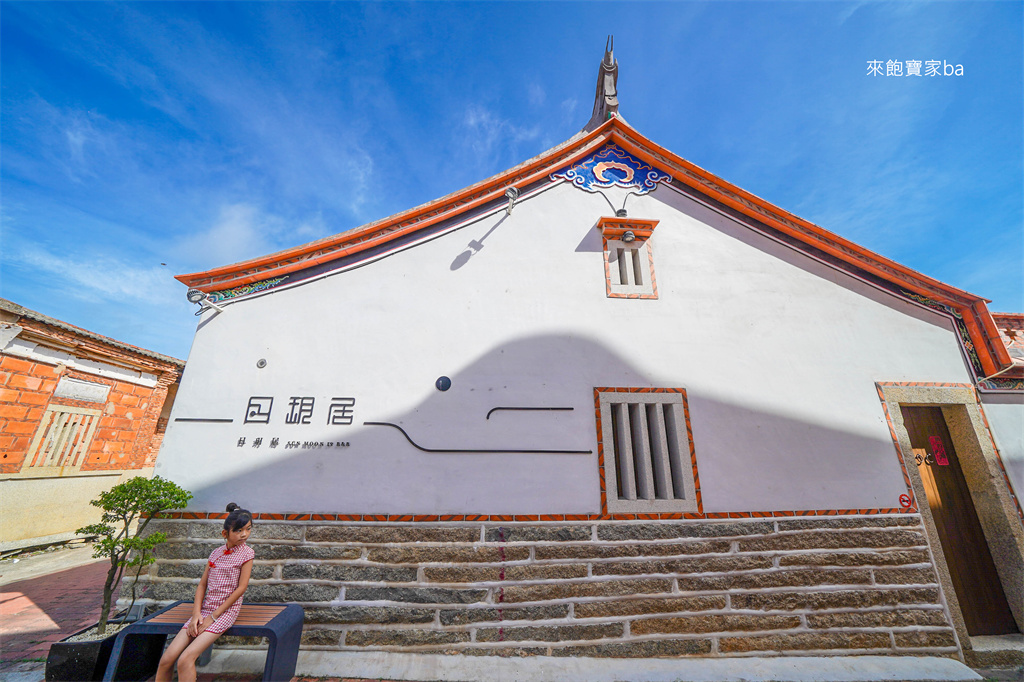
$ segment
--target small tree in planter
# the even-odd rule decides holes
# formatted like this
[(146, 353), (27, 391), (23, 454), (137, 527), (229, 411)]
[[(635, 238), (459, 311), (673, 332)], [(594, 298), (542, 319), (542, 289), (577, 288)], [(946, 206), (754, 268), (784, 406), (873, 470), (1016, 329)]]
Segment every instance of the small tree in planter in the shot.
[(166, 534), (158, 531), (144, 536), (144, 531), (152, 519), (161, 512), (185, 507), (193, 495), (169, 480), (156, 476), (152, 478), (137, 477), (115, 486), (89, 503), (103, 510), (102, 521), (76, 530), (78, 534), (98, 537), (92, 556), (106, 558), (111, 562), (105, 583), (97, 633), (104, 635), (109, 616), (111, 599), (115, 589), (120, 583), (126, 568), (137, 567), (136, 582), (142, 567), (156, 561), (151, 550), (166, 540)]

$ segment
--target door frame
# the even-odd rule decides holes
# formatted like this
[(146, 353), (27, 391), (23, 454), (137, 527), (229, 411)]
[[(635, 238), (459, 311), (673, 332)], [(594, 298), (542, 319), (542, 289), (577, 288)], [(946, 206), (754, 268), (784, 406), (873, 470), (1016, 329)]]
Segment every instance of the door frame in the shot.
[[(969, 384), (899, 383), (877, 382), (877, 387), (895, 445), (904, 462), (913, 462), (913, 452), (900, 408), (901, 405), (933, 406), (940, 407), (956, 452), (1010, 609), (1019, 629), (1024, 633), (1024, 525), (1014, 496), (974, 387)], [(908, 474), (915, 498), (914, 503), (922, 517), (947, 607), (963, 652), (970, 663), (974, 653), (945, 559), (923, 485), (916, 466), (903, 467)]]

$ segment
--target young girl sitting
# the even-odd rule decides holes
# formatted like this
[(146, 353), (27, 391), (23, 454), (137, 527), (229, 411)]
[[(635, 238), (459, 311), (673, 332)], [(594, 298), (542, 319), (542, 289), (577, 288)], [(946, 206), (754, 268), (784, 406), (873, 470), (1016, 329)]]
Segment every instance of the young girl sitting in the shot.
[(254, 551), (245, 544), (252, 531), (252, 513), (231, 502), (227, 507), (228, 514), (221, 532), (227, 543), (213, 550), (196, 591), (192, 617), (182, 628), (162, 655), (155, 682), (170, 682), (176, 661), (179, 682), (193, 682), (197, 679), (196, 660), (217, 638), (233, 624), (241, 607), (243, 594), (250, 578)]

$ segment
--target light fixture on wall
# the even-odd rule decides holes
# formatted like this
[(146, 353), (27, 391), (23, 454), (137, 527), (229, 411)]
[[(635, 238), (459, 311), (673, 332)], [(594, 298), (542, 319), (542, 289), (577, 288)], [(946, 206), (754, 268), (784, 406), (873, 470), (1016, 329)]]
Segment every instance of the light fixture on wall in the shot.
[(635, 241), (635, 236), (634, 231), (628, 230), (623, 233), (622, 237), (622, 241), (628, 243)]
[(195, 313), (198, 315), (208, 308), (212, 308), (217, 312), (222, 312), (225, 310), (211, 301), (208, 294), (198, 289), (190, 288), (186, 294), (188, 302), (200, 305), (200, 310)]
[(519, 196), (519, 191), (515, 186), (510, 186), (505, 191), (504, 195), (508, 200), (508, 204), (506, 208), (506, 215), (510, 215), (515, 204)]

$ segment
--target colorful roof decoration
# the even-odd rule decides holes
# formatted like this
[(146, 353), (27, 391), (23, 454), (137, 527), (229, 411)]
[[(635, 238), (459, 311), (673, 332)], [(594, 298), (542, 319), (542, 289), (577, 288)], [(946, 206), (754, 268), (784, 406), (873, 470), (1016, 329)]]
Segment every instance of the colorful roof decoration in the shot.
[(573, 183), (576, 187), (592, 192), (615, 186), (631, 189), (636, 194), (646, 194), (655, 188), (659, 182), (671, 182), (672, 176), (641, 161), (614, 145), (610, 144), (579, 162), (564, 170), (550, 174), (553, 180), (564, 179)]
[(645, 192), (663, 182), (701, 196), (755, 229), (782, 239), (793, 246), (822, 257), (836, 266), (921, 302), (923, 298), (956, 318), (979, 380), (1012, 367), (1012, 361), (983, 298), (934, 279), (862, 247), (770, 203), (726, 181), (663, 148), (640, 134), (617, 115), (612, 115), (607, 121), (513, 168), (450, 195), (358, 228), (262, 257), (201, 272), (179, 275), (178, 281), (211, 294), (219, 300), (270, 288), (270, 281), (292, 275), (291, 283), (300, 279), (295, 273), (338, 266), (360, 253), (426, 234), (472, 211), (505, 204), (506, 188), (524, 189), (544, 182), (570, 181), (585, 189), (615, 185)]
[(999, 333), (1001, 341), (1006, 348), (1013, 365), (1003, 369), (998, 375), (979, 382), (981, 388), (991, 390), (1024, 390), (1024, 314), (1014, 313), (991, 313)]

